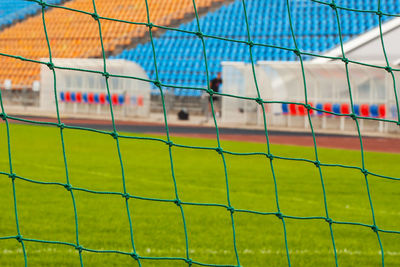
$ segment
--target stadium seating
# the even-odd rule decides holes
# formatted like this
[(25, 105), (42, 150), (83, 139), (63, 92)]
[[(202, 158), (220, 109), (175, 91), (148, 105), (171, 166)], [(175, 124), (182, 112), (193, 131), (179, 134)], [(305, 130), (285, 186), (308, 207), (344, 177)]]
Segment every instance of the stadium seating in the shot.
[(345, 114), (350, 114), (350, 105), (346, 103), (342, 103), (340, 106), (340, 113)]
[(287, 103), (282, 103), (281, 107), (282, 109), (282, 113), (286, 115), (287, 114), (289, 114), (289, 110), (288, 105)]
[[(75, 58), (102, 57), (98, 25), (94, 16), (80, 12), (57, 8), (47, 9), (44, 18), (51, 48), (52, 57), (61, 58)], [(140, 38), (148, 32), (147, 26), (121, 22), (126, 21), (143, 23), (147, 21), (146, 1), (140, 0), (95, 0), (98, 16), (120, 20), (114, 21), (101, 19), (102, 31), (102, 38), (106, 54), (112, 53), (117, 47), (129, 45), (134, 38)], [(0, 32), (0, 51), (7, 54), (19, 56), (30, 59), (36, 60), (49, 57), (49, 51), (44, 32), (44, 27), (41, 13), (13, 25)], [(14, 89), (32, 87), (33, 81), (40, 79), (40, 65), (36, 63), (20, 61), (20, 60), (2, 56), (0, 60), (0, 84), (3, 84), (5, 79), (10, 79)], [(194, 18), (194, 12), (192, 0), (147, 0), (152, 24), (168, 26), (173, 22), (178, 21), (191, 14)], [(74, 0), (65, 2), (64, 7), (93, 13), (93, 1), (81, 0)], [(196, 0), (197, 8), (207, 8), (213, 3), (222, 0)], [(42, 8), (38, 3), (29, 2), (37, 8)], [(56, 3), (55, 0), (49, 1), (45, 3)], [(153, 28), (155, 32), (159, 28)]]
[[(81, 92), (74, 92), (67, 91), (59, 93), (59, 98), (60, 102), (65, 103), (93, 104), (99, 104), (103, 105), (104, 104), (109, 103), (109, 99), (107, 97), (105, 93)], [(127, 96), (123, 94), (115, 94), (115, 93), (111, 95), (111, 103), (114, 105), (122, 105), (127, 104), (132, 105), (143, 106), (143, 96)]]
[(296, 115), (297, 113), (297, 111), (296, 104), (289, 104), (290, 115)]
[[(41, 8), (41, 6), (34, 2), (30, 2), (25, 0), (2, 0), (0, 3), (0, 28), (11, 24), (16, 21), (22, 20), (28, 16), (32, 15), (38, 12)], [(59, 4), (63, 0), (47, 0), (46, 2), (49, 4)]]
[[(165, 84), (200, 87), (206, 87), (206, 76), (201, 41), (193, 34), (171, 30), (154, 40), (157, 58), (159, 78)], [(319, 54), (338, 45), (339, 41), (337, 22), (335, 14), (329, 5), (324, 5), (311, 1), (290, 1), (293, 25), (298, 45), (302, 51), (315, 52)], [(289, 48), (295, 48), (289, 25), (286, 1), (278, 0), (251, 0), (246, 2), (247, 13), (251, 37), (254, 42)], [(201, 30), (204, 34), (246, 41), (248, 37), (243, 9), (242, 0), (235, 0), (234, 2), (223, 6), (217, 10), (209, 13), (200, 19)], [(221, 61), (241, 61), (250, 62), (249, 51), (247, 45), (234, 42), (229, 42), (212, 38), (205, 38), (209, 74), (212, 79), (221, 69)], [(339, 11), (343, 42), (378, 25), (378, 17), (374, 14), (362, 12), (352, 12), (344, 10)], [(132, 60), (140, 64), (147, 72), (150, 77), (155, 79), (155, 74), (151, 43), (139, 44), (135, 49), (127, 49), (115, 57)], [(298, 59), (293, 52), (275, 48), (255, 46), (253, 50), (253, 57), (255, 61), (262, 60), (277, 60), (292, 61)], [(336, 4), (351, 8), (370, 10), (377, 10), (377, 1), (351, 0), (336, 1)], [(400, 6), (396, 0), (389, 0), (381, 2), (381, 10), (388, 13), (396, 14), (400, 12)], [(194, 96), (202, 94), (200, 90), (175, 89), (174, 94), (184, 96), (190, 95)], [(179, 26), (179, 29), (189, 31), (197, 31), (197, 20)], [(157, 94), (158, 90), (154, 90), (152, 94)], [(384, 15), (383, 20), (389, 20)]]
[[(357, 116), (368, 117), (381, 118), (385, 118), (387, 108), (385, 104), (371, 104), (373, 105), (365, 104), (354, 104), (354, 111)], [(317, 115), (324, 116), (332, 116), (327, 112), (332, 112), (338, 114), (351, 114), (350, 105), (346, 103), (336, 103), (332, 104), (328, 102), (329, 103), (317, 103), (316, 107), (317, 109)], [(300, 116), (307, 116), (307, 111), (304, 105), (292, 104), (283, 103), (281, 106), (281, 114), (285, 115)], [(314, 110), (310, 108), (309, 114), (314, 116)], [(392, 117), (396, 118), (396, 114), (392, 114)], [(314, 104), (309, 103), (312, 108)], [(394, 106), (394, 113), (396, 110)]]
[[(207, 87), (202, 43), (195, 34), (173, 30), (169, 30), (154, 40), (159, 77), (163, 84), (199, 87)], [(100, 57), (102, 53), (97, 22), (90, 15), (58, 8), (54, 8), (46, 11), (45, 20), (53, 57), (66, 58), (77, 58)], [(298, 46), (303, 51), (315, 52), (319, 54), (338, 45), (339, 41), (336, 17), (330, 6), (311, 1), (290, 1), (292, 20)], [(276, 0), (251, 0), (246, 2), (249, 30), (253, 42), (287, 48), (295, 48), (290, 29), (286, 1)], [(0, 32), (0, 52), (15, 55), (35, 60), (49, 57), (49, 52), (43, 29), (42, 16), (39, 14), (16, 23)], [(218, 2), (227, 2), (221, 7), (201, 17), (199, 22), (202, 32), (207, 35), (246, 41), (248, 37), (242, 0), (229, 1), (225, 0), (196, 0), (197, 9), (205, 9)], [(151, 23), (166, 26), (190, 18), (194, 18), (187, 23), (182, 24), (179, 29), (185, 31), (197, 31), (197, 21), (194, 17), (193, 0), (148, 0)], [(205, 42), (209, 75), (212, 79), (221, 69), (221, 61), (239, 61), (250, 62), (249, 49), (245, 43), (229, 42), (219, 39), (206, 37)], [(101, 19), (102, 37), (106, 55), (112, 54), (114, 50), (130, 45), (133, 40), (148, 36), (147, 26)], [(35, 80), (39, 80), (40, 68), (39, 64), (1, 56), (0, 61), (0, 85), (7, 79), (12, 80), (13, 88), (30, 88)], [(135, 22), (147, 22), (147, 14), (144, 0), (95, 0), (99, 16)], [(343, 42), (378, 25), (378, 17), (374, 13), (340, 10), (339, 14)], [(147, 42), (132, 49), (126, 49), (111, 58), (121, 58), (135, 61), (143, 67), (151, 78), (156, 79), (151, 44)], [(253, 49), (253, 61), (266, 60), (297, 60), (296, 56), (293, 52), (282, 49), (256, 45)], [(341, 6), (369, 10), (377, 10), (377, 1), (349, 0), (343, 0), (335, 2)], [(25, 8), (34, 9), (41, 8), (37, 3), (24, 1), (24, 5), (10, 5), (3, 9), (0, 18), (12, 18), (7, 8), (15, 8), (19, 14), (23, 14)], [(82, 0), (74, 0), (63, 3), (66, 7), (92, 13), (93, 9), (92, 1)], [(400, 7), (395, 0), (388, 0), (381, 3), (381, 10), (386, 13), (396, 14), (400, 13)], [(182, 96), (199, 96), (202, 90), (174, 89), (174, 94)], [(63, 0), (47, 0), (46, 3), (59, 3)], [(383, 22), (391, 17), (383, 16)], [(152, 31), (160, 31), (155, 26)], [(18, 21), (24, 15), (18, 15)], [(312, 59), (309, 55), (304, 59)], [(154, 89), (155, 94), (160, 93)]]

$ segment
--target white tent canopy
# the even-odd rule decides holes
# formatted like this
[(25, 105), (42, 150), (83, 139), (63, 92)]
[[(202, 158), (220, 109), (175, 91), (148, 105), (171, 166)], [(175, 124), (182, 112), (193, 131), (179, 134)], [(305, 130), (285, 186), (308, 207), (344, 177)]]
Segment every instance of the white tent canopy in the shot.
[[(145, 116), (149, 115), (150, 109), (150, 83), (139, 79), (148, 79), (148, 76), (141, 66), (131, 61), (116, 59), (107, 59), (106, 64), (108, 74), (134, 77), (130, 78), (111, 77), (108, 79), (109, 83), (110, 94), (115, 94), (123, 98), (124, 103), (115, 107), (116, 115), (131, 116)], [(100, 72), (104, 72), (103, 59), (74, 59), (54, 58), (53, 63), (57, 66), (76, 69), (83, 69), (79, 70), (61, 69), (55, 68), (56, 78), (56, 87), (60, 103), (61, 101), (61, 94), (66, 92), (73, 93), (80, 93), (107, 94), (105, 77), (100, 73), (95, 73), (82, 70), (87, 70)], [(45, 111), (55, 111), (54, 83), (53, 74), (46, 65), (42, 65), (41, 72), (40, 108)], [(74, 103), (69, 103), (65, 102), (60, 104), (60, 110), (65, 113), (72, 114), (110, 114), (109, 107), (105, 102), (103, 105), (97, 104), (84, 103), (84, 101), (70, 101)], [(128, 101), (131, 99), (140, 99), (140, 105), (136, 105), (133, 101)]]
[[(257, 87), (261, 98), (265, 101), (274, 101), (306, 103), (306, 94), (308, 103), (314, 105), (334, 105), (353, 104), (358, 106), (365, 105), (369, 107), (373, 105), (384, 105), (387, 111), (384, 118), (396, 120), (397, 111), (394, 84), (391, 74), (383, 68), (379, 68), (355, 64), (348, 64), (348, 71), (346, 71), (346, 65), (341, 61), (325, 63), (303, 62), (304, 78), (300, 62), (278, 62), (274, 61), (268, 62), (263, 61), (256, 64), (255, 69), (257, 84), (256, 86), (251, 64), (234, 62), (223, 62), (223, 76), (224, 82), (223, 93), (243, 97), (257, 98)], [(226, 123), (263, 124), (262, 110), (254, 100), (249, 100), (232, 97), (222, 97), (222, 121)], [(302, 122), (297, 126), (307, 127), (307, 122), (303, 123), (305, 115), (301, 119), (299, 115), (286, 114), (282, 103), (265, 104), (270, 125), (289, 126), (297, 120)], [(369, 62), (374, 65), (385, 66), (383, 62)], [(400, 73), (394, 72), (395, 79), (399, 80)], [(397, 94), (400, 95), (400, 91), (397, 85)], [(322, 123), (322, 127), (328, 126)]]

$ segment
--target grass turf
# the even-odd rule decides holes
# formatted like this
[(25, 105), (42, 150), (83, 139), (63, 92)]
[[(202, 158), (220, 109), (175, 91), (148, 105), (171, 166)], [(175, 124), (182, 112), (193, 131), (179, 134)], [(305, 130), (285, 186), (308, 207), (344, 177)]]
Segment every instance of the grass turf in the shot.
[[(74, 212), (70, 194), (64, 187), (56, 185), (42, 185), (15, 179), (16, 195), (21, 233), (24, 238), (76, 243)], [(91, 132), (65, 129), (64, 136), (70, 182), (75, 187), (101, 191), (123, 192), (121, 173), (115, 141), (111, 136)], [(132, 252), (128, 218), (124, 199), (117, 195), (96, 194), (74, 190), (79, 224), (79, 239), (81, 246), (91, 249)], [(173, 203), (134, 199), (129, 199), (135, 245), (139, 256), (158, 257), (185, 257), (185, 239), (180, 209)], [(66, 183), (59, 128), (11, 124), (10, 128), (13, 172), (20, 176), (39, 181)], [(175, 196), (167, 145), (156, 141), (120, 139), (127, 191), (136, 196), (174, 200)], [(186, 202), (228, 204), (222, 157), (215, 151), (174, 147), (172, 154), (178, 193), (181, 200)], [(226, 208), (205, 206), (183, 205), (187, 225), (190, 257), (195, 261), (211, 264), (236, 264), (230, 215)], [(282, 221), (274, 215), (263, 215), (240, 212), (234, 212), (237, 248), (242, 266), (287, 266)], [(277, 212), (273, 179), (269, 160), (263, 155), (238, 156), (225, 154), (231, 201), (233, 208), (265, 212)], [(318, 170), (313, 163), (278, 159), (273, 159), (273, 165), (276, 176), (280, 208), (284, 215), (305, 217), (325, 215), (323, 193)], [(336, 167), (321, 167), (325, 184), (329, 215), (333, 220), (373, 224), (364, 176), (359, 170)], [(294, 219), (286, 218), (287, 239), (292, 266), (335, 266), (334, 257), (328, 222), (320, 219)], [(377, 236), (371, 228), (356, 225), (332, 224), (340, 266), (380, 266), (381, 258)], [(400, 231), (400, 182), (368, 176), (377, 225), (380, 229)], [(67, 245), (25, 241), (29, 266), (79, 265), (78, 251)], [(0, 237), (17, 235), (11, 181), (6, 175), (0, 175)], [(365, 152), (365, 164), (369, 171), (396, 178), (400, 172), (400, 155)], [(83, 251), (83, 263), (87, 266), (137, 266), (137, 262), (130, 256), (111, 253), (99, 253)], [(334, 163), (361, 167), (361, 151), (352, 151), (318, 148), (319, 160), (325, 163)], [(24, 262), (21, 246), (16, 239), (0, 240), (0, 266), (21, 266)], [(400, 235), (395, 233), (380, 233), (387, 266), (398, 266), (400, 262)], [(315, 160), (313, 148), (271, 145), (273, 155)], [(236, 152), (266, 152), (266, 145), (257, 143), (222, 141), (222, 148)], [(0, 126), (0, 171), (9, 172), (5, 126), (3, 122)], [(216, 140), (197, 139), (174, 137), (172, 142), (187, 145), (216, 147)], [(142, 266), (188, 266), (184, 261), (162, 260), (141, 260)]]

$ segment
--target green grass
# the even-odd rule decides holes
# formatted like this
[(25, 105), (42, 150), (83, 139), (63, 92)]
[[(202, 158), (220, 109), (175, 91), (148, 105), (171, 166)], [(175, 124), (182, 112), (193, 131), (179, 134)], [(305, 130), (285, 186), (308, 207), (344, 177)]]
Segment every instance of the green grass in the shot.
[[(71, 195), (64, 187), (55, 185), (42, 185), (16, 179), (15, 185), (21, 235), (26, 238), (76, 243), (74, 213)], [(115, 140), (111, 136), (84, 131), (64, 129), (64, 135), (70, 182), (75, 187), (101, 191), (123, 192), (122, 180)], [(117, 195), (103, 195), (74, 190), (79, 224), (79, 239), (82, 246), (90, 249), (132, 252), (125, 199)], [(152, 257), (185, 257), (185, 238), (180, 210), (174, 203), (129, 199), (135, 245), (139, 255)], [(38, 181), (66, 183), (66, 177), (58, 128), (20, 125), (10, 125), (13, 172), (17, 175)], [(156, 141), (120, 139), (127, 191), (132, 195), (151, 198), (175, 199), (174, 189), (167, 145)], [(220, 155), (215, 151), (172, 147), (173, 162), (179, 198), (186, 202), (228, 204), (223, 164)], [(212, 264), (236, 264), (230, 215), (226, 208), (184, 205), (191, 260)], [(277, 216), (234, 212), (237, 247), (241, 266), (287, 266), (282, 222)], [(238, 156), (225, 154), (231, 201), (233, 208), (265, 212), (277, 212), (273, 179), (269, 159), (260, 155)], [(293, 216), (325, 216), (323, 194), (318, 169), (312, 163), (274, 159), (273, 164), (277, 182), (280, 207), (283, 214)], [(373, 224), (364, 176), (359, 170), (336, 167), (322, 167), (322, 174), (325, 183), (329, 214), (332, 220)], [(292, 266), (335, 266), (334, 257), (328, 222), (320, 219), (287, 219), (285, 221)], [(361, 226), (333, 224), (339, 266), (379, 266), (381, 262), (377, 237), (371, 228)], [(400, 231), (400, 182), (368, 176), (377, 225), (380, 229)], [(79, 252), (69, 245), (47, 244), (25, 241), (29, 266), (79, 266)], [(0, 237), (15, 236), (16, 231), (11, 178), (0, 174)], [(372, 172), (399, 178), (400, 155), (366, 152), (365, 157), (366, 168)], [(83, 251), (83, 263), (87, 266), (138, 266), (131, 256), (109, 253), (97, 253)], [(318, 148), (320, 161), (361, 167), (361, 152)], [(23, 266), (24, 260), (20, 243), (15, 239), (0, 240), (0, 266)], [(385, 254), (385, 266), (400, 266), (400, 234), (380, 233)], [(273, 155), (315, 160), (313, 148), (271, 145)], [(257, 143), (222, 141), (222, 146), (225, 150), (237, 152), (266, 152), (266, 145)], [(3, 122), (0, 126), (0, 171), (9, 172), (9, 167), (5, 126)], [(216, 147), (216, 140), (174, 138), (172, 142), (187, 145)], [(182, 261), (142, 260), (142, 266), (189, 266)]]

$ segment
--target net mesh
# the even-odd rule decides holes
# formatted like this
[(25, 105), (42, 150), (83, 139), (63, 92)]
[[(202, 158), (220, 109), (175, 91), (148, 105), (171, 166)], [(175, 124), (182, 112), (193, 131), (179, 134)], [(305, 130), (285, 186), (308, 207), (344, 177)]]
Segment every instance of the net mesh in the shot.
[[(262, 215), (270, 215), (275, 216), (281, 221), (288, 265), (291, 266), (291, 257), (288, 242), (285, 222), (288, 218), (300, 220), (319, 220), (326, 221), (326, 227), (329, 227), (336, 266), (338, 262), (333, 225), (338, 224), (345, 224), (368, 228), (376, 234), (376, 238), (380, 248), (382, 266), (385, 266), (385, 255), (380, 235), (384, 233), (400, 235), (400, 231), (381, 229), (376, 223), (373, 202), (370, 191), (368, 178), (371, 176), (399, 181), (399, 178), (379, 174), (368, 171), (364, 161), (364, 153), (362, 136), (360, 130), (359, 121), (365, 119), (382, 121), (400, 126), (400, 113), (395, 78), (393, 73), (400, 70), (391, 66), (387, 57), (382, 32), (382, 21), (384, 17), (398, 17), (399, 15), (382, 12), (379, 0), (377, 10), (365, 10), (349, 8), (336, 4), (334, 0), (330, 1), (310, 1), (330, 7), (336, 18), (342, 56), (338, 57), (331, 57), (302, 51), (298, 46), (292, 20), (290, 1), (286, 0), (286, 10), (289, 20), (291, 36), (293, 40), (295, 48), (280, 47), (252, 41), (246, 8), (246, 1), (242, 1), (243, 12), (247, 30), (247, 40), (238, 40), (208, 35), (202, 31), (195, 0), (193, 0), (194, 13), (197, 24), (197, 31), (184, 31), (201, 39), (208, 88), (189, 87), (163, 83), (159, 78), (157, 68), (156, 51), (153, 39), (153, 32), (155, 28), (160, 28), (175, 31), (183, 31), (181, 29), (153, 24), (150, 18), (149, 4), (146, 0), (147, 22), (124, 21), (100, 16), (96, 10), (96, 1), (93, 0), (93, 12), (71, 9), (37, 0), (31, 0), (41, 6), (41, 15), (48, 48), (49, 62), (13, 55), (0, 53), (1, 56), (34, 63), (46, 65), (52, 71), (54, 80), (54, 94), (56, 106), (57, 122), (46, 122), (27, 119), (7, 115), (0, 93), (1, 112), (0, 116), (5, 124), (7, 132), (9, 171), (0, 173), (10, 178), (12, 185), (15, 218), (17, 234), (13, 236), (4, 236), (0, 239), (16, 239), (21, 245), (26, 266), (28, 262), (25, 246), (26, 242), (53, 243), (72, 247), (79, 251), (80, 262), (83, 267), (82, 252), (103, 253), (116, 253), (131, 256), (141, 266), (143, 260), (149, 259), (162, 260), (173, 260), (186, 262), (190, 266), (194, 264), (206, 266), (220, 266), (215, 264), (210, 264), (196, 261), (191, 258), (188, 239), (188, 234), (184, 209), (185, 205), (196, 205), (224, 207), (230, 215), (233, 239), (233, 247), (236, 258), (236, 266), (241, 266), (237, 248), (234, 213), (244, 212)], [(146, 137), (136, 137), (124, 135), (117, 131), (113, 111), (113, 106), (109, 100), (113, 131), (103, 131), (91, 128), (81, 127), (64, 124), (60, 116), (57, 84), (56, 69), (66, 69), (77, 71), (95, 73), (104, 77), (108, 96), (110, 98), (109, 78), (114, 77), (130, 79), (139, 79), (153, 84), (160, 92), (164, 118), (166, 139)], [(249, 154), (263, 154), (268, 160), (272, 173), (275, 189), (276, 211), (272, 212), (263, 212), (241, 209), (235, 209), (231, 204), (227, 166), (225, 158), (227, 154), (240, 155), (245, 154), (224, 150), (221, 145), (219, 129), (213, 103), (213, 95), (218, 95), (224, 97), (233, 97), (256, 102), (264, 112), (263, 123), (267, 148), (266, 152)], [(278, 102), (263, 100), (260, 96), (253, 57), (253, 51), (255, 47), (271, 47), (288, 51), (295, 54), (301, 66), (304, 89), (304, 102), (289, 102), (279, 101), (279, 103), (296, 104), (306, 107), (309, 123), (314, 145), (315, 159), (291, 158), (274, 155), (270, 145), (268, 125), (266, 118), (265, 104)], [(76, 238), (76, 243), (25, 238), (19, 226), (17, 200), (15, 183), (16, 179), (43, 185), (56, 185), (64, 188), (69, 192), (74, 209)], [(123, 192), (113, 192), (97, 191), (71, 186), (64, 140), (64, 129), (84, 130), (106, 135), (115, 140), (122, 176)], [(103, 71), (97, 71), (59, 66), (53, 63), (52, 50), (46, 28), (46, 17), (45, 10), (50, 7), (67, 9), (72, 12), (78, 12), (92, 17), (97, 24), (102, 49)], [(60, 135), (65, 169), (65, 183), (49, 182), (43, 182), (20, 176), (13, 171), (13, 161), (9, 128), (10, 120), (42, 125), (58, 126)], [(74, 194), (77, 190), (97, 194), (108, 194), (119, 195), (125, 199), (127, 217), (129, 222), (130, 236), (132, 251), (97, 250), (80, 245), (78, 226), (78, 217)], [(186, 243), (186, 257), (148, 257), (140, 255), (136, 252), (133, 225), (129, 208), (130, 200), (135, 198), (145, 200), (167, 202), (177, 206), (181, 213)], [(124, 168), (120, 146), (120, 139), (144, 139), (165, 143), (169, 149), (169, 158), (175, 193), (175, 199), (166, 199), (148, 198), (132, 195), (126, 190)], [(178, 185), (175, 178), (174, 169), (172, 147), (179, 147), (189, 149), (196, 149), (213, 150), (220, 155), (224, 169), (226, 186), (226, 205), (207, 203), (191, 203), (181, 200), (178, 193)], [(175, 88), (200, 90), (208, 93), (211, 104), (211, 111), (217, 139), (217, 147), (210, 147), (190, 146), (174, 143), (170, 137), (163, 88)], [(102, 22), (108, 20), (147, 26), (153, 53), (155, 75), (155, 79), (141, 79), (136, 77), (116, 75), (107, 72), (106, 56), (103, 44), (102, 29)], [(299, 217), (287, 215), (281, 212), (279, 201), (278, 183), (274, 170), (274, 163), (277, 160), (303, 161), (315, 165), (318, 171), (322, 188), (325, 212), (325, 216), (317, 217)], [(251, 98), (215, 92), (210, 88), (209, 66), (205, 43), (207, 38), (213, 38), (247, 45), (249, 60), (251, 62), (254, 81), (257, 92), (257, 98)], [(348, 221), (337, 221), (330, 217), (325, 190), (323, 173), (320, 167), (334, 167), (356, 169), (363, 174), (371, 212), (372, 224), (366, 224)], [(342, 61), (346, 69), (348, 89), (351, 106), (351, 114), (342, 114), (318, 109), (310, 105), (307, 99), (307, 84), (303, 64), (304, 57), (322, 57)], [(349, 75), (349, 64), (358, 64), (386, 70), (392, 78), (396, 104), (397, 120), (378, 118), (363, 117), (355, 114)], [(316, 138), (311, 117), (310, 110), (320, 111), (335, 116), (346, 116), (352, 118), (356, 126), (361, 149), (361, 167), (347, 165), (323, 163), (319, 159)], [(351, 60), (346, 57), (341, 36), (341, 23), (339, 14), (340, 10), (355, 12), (363, 12), (376, 15), (379, 20), (380, 38), (386, 62), (385, 66), (374, 65)]]

